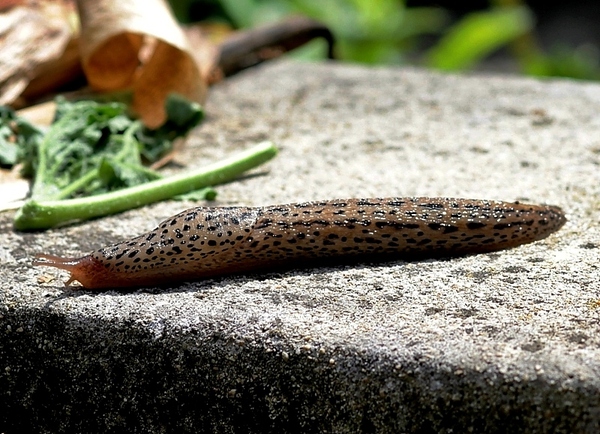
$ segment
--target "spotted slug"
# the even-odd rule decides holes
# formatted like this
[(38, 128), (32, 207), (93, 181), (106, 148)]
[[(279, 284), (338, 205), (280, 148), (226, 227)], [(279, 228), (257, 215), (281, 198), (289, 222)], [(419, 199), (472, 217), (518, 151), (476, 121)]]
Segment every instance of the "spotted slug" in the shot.
[(85, 288), (106, 288), (151, 286), (226, 274), (268, 269), (280, 266), (297, 266), (306, 262), (318, 262), (343, 257), (366, 258), (407, 258), (463, 255), (501, 250), (542, 239), (560, 228), (567, 220), (559, 207), (490, 201), (438, 198), (377, 198), (321, 201), (266, 207), (199, 207), (186, 210), (166, 220), (150, 232), (100, 249), (80, 258), (64, 258), (43, 254), (37, 255), (33, 265), (51, 266), (69, 271), (71, 275), (66, 285), (76, 280)]

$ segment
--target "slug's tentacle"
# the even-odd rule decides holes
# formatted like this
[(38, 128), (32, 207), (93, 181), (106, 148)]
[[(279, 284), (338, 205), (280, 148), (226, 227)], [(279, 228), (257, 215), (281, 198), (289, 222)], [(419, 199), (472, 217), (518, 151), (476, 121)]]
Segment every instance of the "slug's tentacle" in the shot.
[(559, 207), (515, 203), (441, 198), (385, 198), (336, 200), (254, 208), (245, 207), (192, 208), (165, 220), (156, 229), (140, 236), (95, 251), (84, 257), (64, 259), (49, 255), (39, 255), (34, 264), (52, 266), (70, 271), (71, 277), (67, 284), (77, 279), (85, 288), (129, 287), (155, 285), (231, 273), (257, 270), (284, 265), (288, 266), (317, 260), (350, 256), (405, 258), (464, 255), (505, 249), (544, 238), (561, 227), (567, 220)]
[(100, 261), (91, 255), (87, 255), (79, 258), (64, 258), (48, 254), (37, 254), (33, 262), (33, 266), (49, 266), (65, 270), (70, 272), (70, 277), (65, 283), (66, 287), (74, 281), (79, 281), (85, 288), (93, 288), (95, 283), (105, 272), (105, 267)]

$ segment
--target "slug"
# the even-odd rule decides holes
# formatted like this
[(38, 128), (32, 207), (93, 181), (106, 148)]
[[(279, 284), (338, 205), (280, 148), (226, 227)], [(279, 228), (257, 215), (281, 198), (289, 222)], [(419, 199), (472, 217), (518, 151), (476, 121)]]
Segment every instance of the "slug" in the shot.
[(567, 219), (559, 207), (479, 200), (418, 198), (387, 198), (320, 201), (267, 207), (199, 207), (186, 210), (166, 220), (151, 232), (100, 249), (80, 258), (64, 258), (39, 253), (32, 264), (64, 269), (71, 273), (66, 285), (76, 280), (85, 288), (107, 288), (151, 286), (220, 275), (261, 270), (282, 266), (292, 267), (309, 262), (319, 262), (342, 257), (413, 258), (462, 255), (500, 250), (543, 239), (563, 225)]

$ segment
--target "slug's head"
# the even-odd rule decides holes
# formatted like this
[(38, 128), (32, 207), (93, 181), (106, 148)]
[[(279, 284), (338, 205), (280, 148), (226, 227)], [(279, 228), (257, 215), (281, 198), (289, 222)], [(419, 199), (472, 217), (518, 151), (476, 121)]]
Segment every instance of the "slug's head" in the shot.
[(44, 254), (37, 254), (33, 262), (33, 266), (47, 266), (54, 267), (68, 271), (72, 274), (65, 284), (67, 286), (74, 281), (79, 281), (84, 288), (95, 288), (99, 287), (98, 283), (103, 281), (107, 272), (105, 268), (99, 260), (89, 255), (79, 258), (64, 258), (52, 255)]

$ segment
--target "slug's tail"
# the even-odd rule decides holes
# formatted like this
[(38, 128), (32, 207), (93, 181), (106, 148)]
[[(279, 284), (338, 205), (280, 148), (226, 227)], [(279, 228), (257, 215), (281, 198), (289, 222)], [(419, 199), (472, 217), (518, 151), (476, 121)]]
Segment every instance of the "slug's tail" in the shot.
[(33, 266), (49, 266), (65, 270), (70, 273), (69, 279), (65, 282), (65, 286), (69, 286), (73, 281), (78, 281), (85, 287), (89, 287), (88, 284), (91, 275), (91, 278), (100, 271), (102, 267), (96, 262), (99, 262), (89, 255), (78, 258), (65, 258), (53, 255), (45, 254), (37, 254), (33, 262)]

